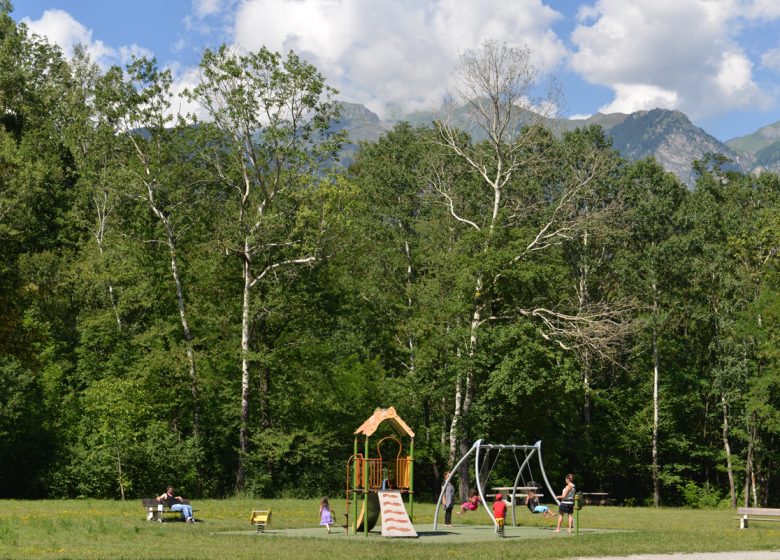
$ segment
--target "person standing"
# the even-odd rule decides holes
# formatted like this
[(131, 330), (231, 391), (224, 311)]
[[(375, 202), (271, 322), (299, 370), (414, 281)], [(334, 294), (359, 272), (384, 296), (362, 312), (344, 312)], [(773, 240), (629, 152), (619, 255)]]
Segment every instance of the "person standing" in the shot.
[(162, 503), (168, 506), (173, 511), (179, 511), (183, 520), (188, 523), (194, 523), (195, 521), (193, 515), (192, 506), (187, 503), (184, 503), (184, 499), (180, 496), (175, 496), (175, 487), (168, 485), (165, 493), (156, 498)]
[(572, 533), (573, 522), (574, 500), (576, 492), (576, 488), (573, 481), (573, 474), (569, 473), (566, 477), (566, 484), (560, 496), (556, 498), (560, 500), (557, 527), (555, 532), (560, 532), (564, 513), (568, 515), (568, 532)]
[(444, 495), (443, 498), (443, 505), (445, 512), (445, 526), (452, 527), (452, 513), (454, 506), (454, 501), (455, 489), (453, 485), (449, 480), (450, 472), (445, 472), (444, 476), (445, 484), (443, 490)]

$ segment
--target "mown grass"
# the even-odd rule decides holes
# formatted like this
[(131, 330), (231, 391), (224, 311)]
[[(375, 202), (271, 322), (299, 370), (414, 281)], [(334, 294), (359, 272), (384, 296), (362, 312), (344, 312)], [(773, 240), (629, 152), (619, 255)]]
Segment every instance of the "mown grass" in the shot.
[[(196, 515), (203, 523), (146, 523), (139, 500), (124, 502), (92, 500), (32, 501), (0, 501), (0, 558), (84, 559), (93, 558), (130, 559), (318, 559), (331, 557), (349, 559), (472, 559), (501, 557), (545, 559), (646, 553), (780, 549), (780, 523), (755, 524), (747, 530), (739, 530), (733, 511), (598, 507), (587, 507), (581, 511), (581, 528), (620, 529), (618, 533), (581, 534), (577, 537), (561, 535), (554, 539), (508, 539), (487, 543), (437, 544), (425, 539), (401, 541), (371, 537), (366, 540), (335, 535), (324, 538), (296, 538), (274, 535), (230, 534), (231, 531), (252, 531), (248, 518), (253, 507), (272, 507), (274, 529), (317, 527), (319, 519), (317, 500), (265, 500), (232, 499), (195, 501)], [(415, 523), (432, 523), (434, 510), (432, 504), (415, 504)], [(456, 524), (488, 524), (484, 512), (455, 517)], [(518, 508), (518, 517), (523, 525), (542, 525), (543, 521)], [(344, 500), (331, 500), (337, 512), (344, 512)]]

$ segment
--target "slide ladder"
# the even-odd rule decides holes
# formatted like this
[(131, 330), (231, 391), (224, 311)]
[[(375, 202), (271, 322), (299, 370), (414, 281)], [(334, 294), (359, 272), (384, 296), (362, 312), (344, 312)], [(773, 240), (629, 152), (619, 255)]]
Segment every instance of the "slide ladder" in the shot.
[(378, 493), (382, 522), (382, 528), (381, 535), (387, 537), (419, 537), (413, 526), (405, 508), (402, 497), (401, 492), (397, 490), (379, 490)]

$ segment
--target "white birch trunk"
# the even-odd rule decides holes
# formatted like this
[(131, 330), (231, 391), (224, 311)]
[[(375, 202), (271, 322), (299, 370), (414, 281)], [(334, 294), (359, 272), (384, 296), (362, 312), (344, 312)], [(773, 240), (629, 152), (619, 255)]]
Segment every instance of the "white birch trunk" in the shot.
[[(166, 244), (169, 250), (171, 271), (175, 287), (177, 299), (177, 306), (185, 342), (190, 381), (193, 411), (193, 430), (195, 438), (199, 437), (200, 431), (198, 388), (197, 375), (192, 336), (188, 322), (185, 303), (184, 292), (178, 265), (177, 254), (177, 249), (174, 229), (168, 217), (157, 205), (154, 194), (153, 181), (146, 181), (146, 199), (150, 208), (165, 229), (166, 235)], [(147, 175), (151, 174), (151, 170), (147, 167)]]
[(248, 448), (248, 431), (250, 396), (250, 367), (249, 363), (250, 341), (250, 311), (252, 278), (251, 273), (251, 251), (249, 239), (245, 239), (243, 256), (244, 260), (243, 267), (244, 284), (243, 289), (242, 316), (241, 347), (242, 354), (241, 365), (241, 402), (239, 436), (239, 449), (238, 466), (236, 480), (236, 490), (242, 490), (245, 482), (245, 472), (244, 463)]
[(121, 500), (125, 502), (125, 493), (123, 479), (122, 467), (120, 453), (117, 447), (116, 454), (117, 458), (118, 478), (118, 482), (120, 490)]
[[(101, 263), (104, 263), (104, 239), (108, 215), (107, 200), (107, 194), (104, 192), (100, 198), (97, 194), (94, 198), (97, 217), (97, 229), (94, 234), (98, 248)], [(114, 315), (118, 331), (122, 331), (123, 328), (117, 305), (113, 285), (109, 279), (107, 286), (110, 302)]]
[(729, 483), (730, 499), (731, 508), (736, 508), (737, 502), (731, 450), (728, 436), (729, 432), (728, 413), (728, 406), (724, 395), (721, 395), (721, 402), (723, 418), (722, 427), (722, 439), (724, 447), (724, 451), (726, 456), (727, 474)]
[(658, 457), (658, 442), (659, 412), (659, 387), (660, 363), (658, 345), (658, 336), (657, 329), (658, 313), (657, 288), (655, 283), (653, 283), (654, 298), (653, 309), (654, 318), (652, 334), (653, 376), (653, 414), (652, 437), (652, 469), (653, 497), (654, 507), (660, 507), (660, 487)]

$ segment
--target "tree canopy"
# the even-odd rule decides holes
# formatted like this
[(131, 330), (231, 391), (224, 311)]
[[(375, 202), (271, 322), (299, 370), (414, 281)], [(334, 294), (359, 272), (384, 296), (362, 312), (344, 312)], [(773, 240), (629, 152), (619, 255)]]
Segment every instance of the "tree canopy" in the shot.
[(394, 406), (417, 434), (415, 479), (422, 498), (438, 492), (440, 477), (478, 437), (495, 443), (544, 443), (545, 465), (555, 481), (573, 470), (584, 488), (605, 491), (625, 503), (703, 506), (742, 503), (778, 505), (776, 465), (780, 432), (780, 273), (780, 177), (739, 175), (715, 157), (696, 163), (696, 188), (689, 190), (652, 160), (625, 162), (597, 127), (556, 135), (525, 104), (537, 78), (527, 52), (492, 43), (462, 58), (461, 100), (487, 140), (476, 141), (445, 118), (419, 129), (403, 122), (374, 142), (363, 142), (349, 168), (339, 166), (338, 96), (317, 69), (294, 53), (204, 51), (199, 84), (186, 94), (201, 107), (200, 117), (174, 115), (171, 75), (151, 59), (101, 71), (81, 50), (71, 59), (10, 19), (7, 6), (0, 16), (0, 498), (87, 496), (121, 498), (156, 494), (169, 482), (189, 496), (308, 496), (340, 493), (356, 427), (377, 407)]

